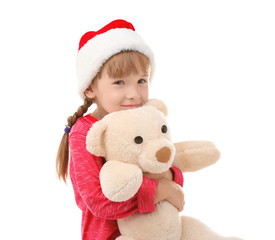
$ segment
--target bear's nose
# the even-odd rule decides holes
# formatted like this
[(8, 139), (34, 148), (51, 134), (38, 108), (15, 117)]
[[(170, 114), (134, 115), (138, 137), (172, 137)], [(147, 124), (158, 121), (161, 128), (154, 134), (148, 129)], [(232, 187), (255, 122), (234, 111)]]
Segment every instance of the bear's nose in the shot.
[(157, 151), (156, 156), (158, 161), (162, 163), (167, 163), (169, 161), (171, 153), (171, 150), (167, 147), (162, 147), (161, 149)]

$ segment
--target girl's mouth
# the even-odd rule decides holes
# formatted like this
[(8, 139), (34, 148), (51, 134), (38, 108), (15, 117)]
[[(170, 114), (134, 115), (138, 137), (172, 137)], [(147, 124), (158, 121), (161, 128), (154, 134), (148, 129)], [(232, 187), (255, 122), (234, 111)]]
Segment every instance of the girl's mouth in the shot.
[(141, 104), (133, 104), (129, 105), (122, 105), (123, 108), (129, 108), (127, 109), (137, 108), (141, 106)]

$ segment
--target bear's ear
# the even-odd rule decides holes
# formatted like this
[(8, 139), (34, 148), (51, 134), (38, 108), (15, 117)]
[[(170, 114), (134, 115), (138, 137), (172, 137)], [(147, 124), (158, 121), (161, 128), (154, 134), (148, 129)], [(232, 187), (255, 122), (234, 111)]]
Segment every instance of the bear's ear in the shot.
[(148, 105), (153, 106), (163, 113), (166, 117), (168, 115), (168, 111), (167, 107), (164, 103), (163, 101), (156, 99), (151, 99), (145, 104)]
[(105, 157), (106, 153), (105, 149), (105, 145), (104, 138), (107, 127), (107, 122), (102, 120), (93, 124), (93, 125), (90, 129), (87, 134), (86, 141), (86, 147), (89, 152), (97, 156)]

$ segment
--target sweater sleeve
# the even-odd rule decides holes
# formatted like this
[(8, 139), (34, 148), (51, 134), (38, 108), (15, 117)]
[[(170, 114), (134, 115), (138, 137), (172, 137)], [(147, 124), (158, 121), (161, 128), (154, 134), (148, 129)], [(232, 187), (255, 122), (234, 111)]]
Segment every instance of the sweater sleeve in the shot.
[(183, 187), (184, 180), (183, 175), (181, 170), (174, 166), (173, 166), (170, 168), (173, 172), (174, 178), (173, 180), (182, 187)]
[(102, 166), (102, 159), (91, 154), (86, 149), (86, 137), (88, 129), (84, 133), (74, 132), (70, 135), (69, 144), (70, 142), (70, 151), (71, 157), (70, 174), (76, 196), (76, 200), (79, 199), (78, 204), (81, 208), (81, 203), (86, 205), (92, 213), (94, 215), (101, 218), (110, 219), (117, 219), (126, 217), (138, 211), (141, 213), (152, 212), (155, 210), (155, 205), (154, 201), (157, 184), (156, 180), (144, 177), (142, 185), (136, 195), (130, 199), (124, 202), (113, 202), (106, 198), (102, 192), (101, 185), (100, 187), (99, 173)]

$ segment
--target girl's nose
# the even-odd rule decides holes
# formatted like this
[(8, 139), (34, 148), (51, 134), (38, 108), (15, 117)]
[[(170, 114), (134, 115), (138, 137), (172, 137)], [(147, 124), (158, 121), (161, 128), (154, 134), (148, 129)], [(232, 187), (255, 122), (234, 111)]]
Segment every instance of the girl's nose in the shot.
[(137, 88), (135, 87), (129, 87), (127, 90), (126, 96), (128, 96), (126, 97), (130, 99), (137, 98), (139, 97), (139, 92)]

